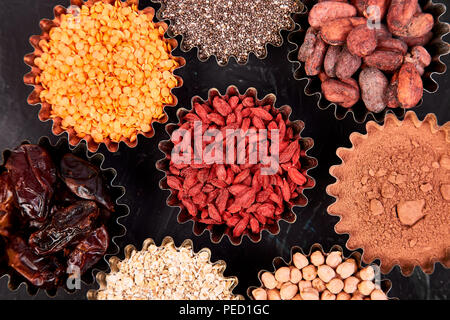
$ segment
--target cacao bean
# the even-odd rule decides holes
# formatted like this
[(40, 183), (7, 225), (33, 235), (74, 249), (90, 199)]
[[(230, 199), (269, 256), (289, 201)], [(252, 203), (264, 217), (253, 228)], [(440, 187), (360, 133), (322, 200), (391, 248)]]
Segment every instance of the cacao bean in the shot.
[(388, 81), (385, 75), (379, 70), (375, 68), (366, 68), (360, 72), (359, 81), (361, 92), (361, 96), (368, 110), (373, 112), (378, 113), (385, 109), (386, 106), (385, 101), (385, 96), (386, 90), (388, 86)]
[(377, 41), (376, 34), (375, 30), (369, 28), (365, 25), (361, 25), (354, 28), (349, 34), (347, 38), (347, 45), (348, 49), (351, 53), (360, 57), (366, 56), (374, 52), (377, 46)]
[(356, 87), (343, 81), (333, 79), (329, 79), (322, 83), (322, 91), (326, 99), (331, 102), (336, 103), (346, 108), (352, 107), (360, 98), (359, 89)]
[(356, 16), (357, 12), (355, 7), (350, 4), (342, 2), (328, 1), (324, 1), (326, 2), (321, 2), (314, 5), (309, 14), (308, 20), (310, 25), (315, 28), (320, 28), (325, 22), (339, 18), (351, 17)]
[(397, 97), (401, 107), (406, 108), (410, 108), (414, 107), (418, 104), (421, 99), (423, 95), (423, 83), (420, 75), (413, 63), (406, 62), (402, 66), (399, 72), (398, 78), (398, 82)]
[(336, 68), (336, 76), (341, 79), (347, 79), (352, 77), (356, 71), (361, 67), (362, 61), (360, 57), (350, 53), (347, 47), (344, 47), (341, 52), (338, 58)]

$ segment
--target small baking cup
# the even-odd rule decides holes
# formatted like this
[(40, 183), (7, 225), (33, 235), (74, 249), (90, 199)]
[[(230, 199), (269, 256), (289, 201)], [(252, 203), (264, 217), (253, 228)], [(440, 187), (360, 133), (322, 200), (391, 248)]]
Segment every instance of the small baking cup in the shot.
[[(247, 288), (247, 295), (250, 300), (255, 300), (252, 294), (253, 290), (260, 288), (264, 288), (263, 281), (262, 283), (261, 277), (264, 273), (269, 272), (273, 274), (281, 267), (285, 267), (294, 266), (293, 262), (293, 258), (294, 254), (299, 253), (305, 256), (310, 260), (311, 254), (317, 251), (321, 252), (325, 258), (333, 251), (337, 251), (341, 252), (343, 262), (348, 259), (354, 259), (359, 269), (367, 267), (367, 265), (362, 262), (361, 258), (361, 254), (357, 251), (352, 252), (348, 257), (345, 256), (342, 247), (337, 245), (333, 246), (327, 254), (321, 245), (317, 243), (312, 245), (309, 251), (305, 253), (301, 247), (297, 246), (292, 247), (290, 253), (290, 259), (287, 263), (282, 257), (278, 257), (274, 258), (272, 264), (273, 268), (272, 271), (266, 270), (261, 270), (258, 274), (258, 278), (260, 283), (258, 287), (254, 286)], [(382, 291), (388, 296), (388, 294), (392, 287), (391, 281), (387, 279), (375, 279), (375, 284), (379, 286)], [(395, 298), (388, 298), (391, 299), (397, 299)], [(375, 278), (377, 275), (375, 272)], [(376, 272), (376, 266), (375, 269)]]
[[(294, 79), (307, 81), (304, 91), (307, 96), (315, 96), (317, 99), (317, 105), (321, 110), (325, 110), (333, 106), (336, 120), (343, 120), (350, 112), (357, 123), (364, 123), (368, 117), (372, 117), (376, 122), (382, 122), (386, 114), (391, 113), (395, 114), (398, 118), (402, 118), (405, 114), (406, 110), (402, 108), (396, 108), (394, 109), (386, 108), (380, 113), (369, 112), (361, 98), (352, 108), (345, 108), (329, 101), (324, 97), (321, 91), (321, 82), (318, 76), (313, 77), (306, 75), (304, 66), (297, 58), (299, 49), (304, 40), (306, 31), (309, 27), (308, 18), (309, 11), (317, 2), (317, 0), (303, 0), (306, 10), (296, 16), (296, 22), (298, 26), (295, 31), (291, 32), (288, 37), (288, 42), (292, 44), (294, 49), (288, 55), (288, 60), (294, 64)], [(442, 38), (450, 32), (450, 25), (440, 20), (447, 10), (445, 5), (428, 0), (419, 0), (419, 3), (422, 7), (423, 12), (432, 14), (435, 20), (435, 24), (433, 30), (433, 38), (425, 47), (432, 57), (432, 62), (425, 70), (424, 76), (422, 76), (424, 91), (428, 93), (435, 93), (440, 88), (434, 77), (435, 74), (441, 74), (445, 73), (447, 69), (446, 65), (442, 62), (441, 58), (450, 53), (450, 45)], [(422, 99), (415, 108), (421, 107), (423, 100)], [(357, 79), (358, 73), (352, 78)]]
[[(105, 184), (109, 186), (108, 191), (114, 206), (115, 211), (111, 213), (111, 216), (105, 225), (108, 231), (110, 242), (105, 256), (98, 262), (81, 276), (81, 282), (88, 286), (94, 282), (94, 273), (100, 270), (107, 270), (108, 266), (106, 258), (119, 252), (119, 248), (117, 244), (117, 240), (126, 234), (126, 228), (118, 221), (129, 214), (129, 210), (128, 206), (120, 203), (120, 199), (125, 195), (125, 188), (117, 185), (114, 182), (117, 176), (116, 170), (111, 168), (103, 168), (104, 156), (99, 153), (89, 156), (85, 144), (80, 144), (73, 148), (70, 147), (66, 138), (61, 138), (53, 145), (47, 137), (43, 137), (39, 139), (38, 145), (48, 151), (55, 163), (64, 155), (70, 153), (82, 159), (87, 161), (98, 168), (100, 168)], [(4, 240), (0, 236), (0, 278), (4, 276), (9, 277), (8, 288), (12, 291), (18, 290), (23, 283), (29, 296), (34, 296), (39, 292), (40, 288), (32, 284), (16, 271), (8, 266), (5, 255), (4, 244)], [(70, 290), (65, 286), (45, 290), (48, 297), (54, 297), (59, 289), (63, 287), (67, 294), (72, 294), (76, 291)], [(0, 167), (0, 172), (4, 171), (4, 165), (10, 155), (12, 150), (7, 150), (3, 152), (3, 163)], [(31, 143), (23, 141), (22, 145)]]
[[(197, 252), (195, 252), (192, 240), (189, 239), (184, 241), (179, 247), (176, 247), (174, 240), (170, 237), (165, 237), (161, 243), (160, 248), (170, 246), (178, 250), (182, 248), (187, 249), (197, 255), (206, 252), (208, 257), (208, 263), (212, 264), (213, 267), (217, 267), (220, 276), (223, 276), (225, 281), (230, 283), (227, 289), (228, 292), (233, 295), (233, 300), (244, 300), (244, 297), (240, 295), (234, 295), (233, 291), (239, 283), (237, 277), (225, 277), (223, 275), (227, 266), (225, 262), (221, 260), (215, 262), (211, 262), (211, 252), (209, 248), (204, 248)], [(98, 296), (99, 292), (105, 290), (107, 287), (107, 274), (104, 272), (99, 272), (96, 277), (97, 282), (100, 288), (96, 290), (90, 290), (87, 294), (88, 300), (98, 300)], [(110, 268), (110, 272), (118, 272), (120, 268), (120, 262), (123, 261), (116, 257), (112, 257), (109, 261)], [(132, 245), (127, 245), (124, 250), (125, 260), (131, 259), (133, 253), (139, 251)], [(152, 246), (157, 246), (154, 240), (149, 238), (143, 242), (142, 251), (147, 251)]]
[[(288, 26), (279, 30), (275, 41), (264, 44), (264, 49), (258, 52), (249, 52), (245, 59), (240, 59), (234, 55), (228, 55), (225, 61), (220, 61), (217, 56), (213, 54), (209, 55), (202, 52), (202, 47), (191, 44), (187, 42), (184, 34), (176, 33), (174, 29), (174, 21), (169, 19), (164, 18), (164, 12), (166, 8), (162, 0), (151, 0), (152, 2), (161, 4), (161, 8), (157, 11), (157, 18), (160, 20), (165, 20), (169, 21), (169, 28), (167, 34), (171, 37), (181, 36), (180, 49), (184, 52), (188, 52), (193, 49), (197, 49), (197, 58), (202, 62), (206, 62), (210, 57), (214, 57), (219, 66), (226, 66), (231, 58), (234, 58), (238, 64), (245, 65), (248, 61), (249, 55), (253, 53), (257, 58), (262, 60), (266, 58), (268, 54), (268, 49), (269, 45), (276, 47), (282, 47), (284, 40), (282, 35), (282, 31), (293, 31), (295, 28), (295, 22), (293, 18), (298, 12), (302, 12), (305, 8), (301, 0), (295, 0), (297, 4), (298, 8), (297, 12), (292, 13)], [(199, 26), (190, 26), (190, 28), (201, 28), (205, 23), (200, 17), (198, 20)], [(253, 39), (249, 39), (249, 41), (254, 41)]]
[[(272, 107), (283, 115), (283, 119), (287, 120), (287, 128), (291, 127), (294, 132), (294, 137), (300, 137), (299, 143), (302, 151), (300, 158), (301, 167), (305, 172), (306, 182), (301, 193), (294, 200), (291, 208), (285, 207), (284, 211), (279, 217), (276, 223), (268, 225), (268, 228), (261, 230), (258, 234), (250, 233), (246, 230), (242, 236), (234, 237), (231, 228), (225, 225), (207, 225), (199, 222), (197, 217), (192, 217), (188, 212), (175, 193), (171, 193), (166, 203), (172, 207), (178, 207), (181, 209), (178, 215), (178, 222), (183, 224), (189, 221), (193, 221), (193, 233), (197, 236), (201, 236), (207, 229), (210, 233), (210, 238), (213, 243), (220, 243), (225, 234), (233, 245), (240, 245), (242, 241), (243, 236), (247, 235), (252, 242), (256, 243), (260, 241), (262, 236), (262, 231), (266, 230), (273, 235), (277, 235), (280, 231), (279, 221), (282, 220), (291, 224), (296, 221), (296, 216), (293, 211), (293, 207), (298, 206), (303, 207), (307, 205), (308, 200), (303, 193), (303, 189), (312, 189), (315, 185), (315, 180), (308, 175), (309, 170), (315, 168), (319, 162), (316, 159), (307, 155), (307, 151), (313, 147), (314, 143), (311, 138), (304, 138), (300, 136), (305, 126), (304, 122), (297, 120), (292, 122), (289, 120), (292, 110), (290, 106), (283, 106), (279, 108)], [(213, 99), (217, 96), (223, 97), (238, 96), (242, 99), (246, 97), (251, 97), (255, 99), (255, 106), (263, 106), (270, 105), (275, 106), (276, 96), (272, 94), (265, 96), (262, 100), (258, 99), (258, 91), (254, 88), (250, 88), (242, 95), (236, 86), (231, 86), (227, 88), (225, 95), (221, 94), (218, 89), (210, 89), (208, 95), (208, 103), (212, 104)], [(157, 169), (165, 173), (166, 175), (160, 182), (160, 187), (164, 190), (170, 190), (167, 181), (167, 175), (169, 172), (170, 158), (174, 144), (169, 140), (160, 142), (159, 147), (160, 151), (165, 154), (165, 158), (158, 161), (156, 165)], [(198, 96), (192, 97), (191, 110), (180, 108), (177, 112), (178, 124), (166, 124), (166, 133), (171, 136), (174, 131), (178, 129), (181, 122), (185, 115), (192, 110), (192, 106), (196, 103), (204, 104), (206, 101)]]
[[(387, 114), (383, 126), (371, 121), (366, 124), (367, 134), (351, 133), (350, 138), (352, 148), (339, 148), (336, 152), (342, 163), (330, 168), (330, 173), (337, 181), (327, 187), (327, 193), (337, 200), (328, 207), (328, 214), (340, 217), (340, 221), (335, 226), (335, 232), (339, 234), (349, 234), (349, 239), (346, 244), (348, 250), (363, 249), (363, 261), (367, 264), (379, 258), (381, 270), (384, 274), (390, 273), (394, 266), (399, 265), (403, 275), (410, 276), (417, 265), (427, 274), (433, 273), (435, 263), (439, 262), (446, 267), (450, 267), (450, 246), (449, 235), (445, 230), (450, 228), (449, 220), (430, 212), (431, 206), (442, 202), (444, 206), (444, 212), (438, 212), (445, 216), (445, 207), (447, 202), (440, 196), (440, 191), (432, 187), (432, 195), (426, 195), (427, 199), (434, 199), (432, 203), (425, 202), (424, 215), (406, 225), (400, 221), (398, 206), (402, 199), (410, 201), (423, 199), (416, 195), (409, 196), (406, 190), (414, 187), (399, 180), (399, 182), (392, 180), (393, 173), (386, 169), (386, 175), (375, 168), (366, 175), (370, 179), (370, 175), (378, 180), (378, 184), (383, 184), (382, 188), (368, 186), (367, 191), (382, 193), (374, 198), (383, 206), (379, 213), (373, 213), (376, 208), (369, 204), (369, 199), (364, 203), (357, 202), (354, 196), (355, 192), (364, 192), (364, 178), (356, 185), (359, 175), (355, 177), (354, 165), (358, 167), (359, 173), (367, 169), (355, 164), (362, 154), (356, 150), (367, 149), (365, 143), (372, 138), (376, 140), (382, 139), (376, 135), (384, 131), (395, 137), (399, 130), (417, 130), (417, 134), (405, 138), (405, 145), (409, 144), (418, 148), (422, 145), (427, 145), (427, 141), (417, 142), (427, 132), (436, 139), (440, 139), (443, 143), (431, 150), (423, 151), (431, 155), (426, 162), (439, 156), (438, 150), (450, 150), (450, 121), (439, 128), (435, 114), (428, 114), (423, 121), (419, 120), (414, 112), (409, 111), (402, 122), (391, 114)], [(429, 182), (438, 185), (446, 182), (441, 180), (435, 182), (435, 177), (441, 177), (445, 171), (437, 162), (432, 165), (435, 170), (444, 170), (435, 172), (431, 178), (422, 179), (418, 172), (431, 169), (418, 164), (417, 168), (410, 168), (406, 171), (399, 168), (396, 173), (402, 180), (404, 175), (415, 181)], [(395, 196), (383, 192), (392, 185), (394, 186)], [(384, 230), (378, 230), (374, 228), (368, 229), (376, 223), (382, 225)], [(382, 238), (389, 233), (395, 238), (391, 240)], [(398, 160), (395, 156), (386, 156), (386, 161), (392, 158)], [(411, 207), (406, 211), (415, 212)], [(439, 243), (430, 243), (433, 239)], [(417, 234), (423, 235), (419, 239)], [(362, 211), (365, 206), (367, 211)], [(387, 181), (381, 180), (387, 177)], [(426, 237), (428, 231), (430, 236)]]
[[(52, 106), (48, 103), (41, 100), (40, 94), (44, 89), (42, 85), (37, 83), (36, 77), (39, 77), (42, 71), (36, 66), (34, 62), (36, 58), (41, 56), (44, 52), (38, 43), (42, 40), (50, 40), (49, 36), (51, 29), (60, 26), (61, 16), (67, 13), (67, 9), (59, 5), (54, 8), (54, 20), (44, 19), (40, 21), (41, 35), (37, 35), (31, 36), (29, 41), (35, 52), (25, 55), (24, 62), (31, 67), (31, 71), (24, 76), (24, 83), (35, 88), (27, 99), (29, 105), (41, 105), (39, 116), (40, 121), (45, 122), (50, 120), (53, 122), (52, 131), (54, 135), (58, 136), (66, 132), (70, 145), (74, 146), (85, 140), (88, 146), (89, 152), (96, 152), (101, 144), (94, 141), (91, 135), (87, 135), (83, 138), (79, 137), (73, 127), (64, 129), (62, 125), (62, 119), (59, 117), (52, 117), (51, 112)], [(70, 5), (80, 7), (84, 5), (89, 7), (93, 6), (96, 2), (103, 1), (104, 3), (115, 4), (116, 0), (70, 0)], [(138, 132), (138, 136), (141, 135), (150, 138), (154, 136), (153, 122), (165, 124), (168, 120), (168, 116), (163, 109), (164, 116), (160, 119), (152, 120), (150, 132)], [(103, 142), (110, 152), (117, 152), (119, 148), (119, 143), (113, 141), (107, 137)], [(117, 1), (117, 3), (123, 7), (130, 7), (137, 8), (140, 0), (126, 0), (125, 2), (121, 1)], [(148, 7), (138, 13), (147, 15), (153, 19), (155, 15), (155, 11), (152, 7)], [(138, 139), (132, 141), (128, 138), (126, 139), (122, 137), (121, 142), (125, 143), (128, 147), (133, 148), (137, 146)], [(177, 40), (164, 38), (171, 47), (171, 53), (177, 48), (178, 44)], [(176, 57), (169, 55), (178, 62), (179, 66), (177, 69), (182, 68), (186, 63), (185, 59), (181, 57)], [(169, 105), (164, 105), (164, 108), (176, 106), (178, 103), (177, 97), (172, 93), (172, 88), (171, 92), (174, 102)], [(184, 84), (182, 78), (174, 74), (178, 84), (174, 89), (179, 88)], [(163, 22), (156, 22), (155, 27), (162, 27), (165, 31), (169, 26)]]

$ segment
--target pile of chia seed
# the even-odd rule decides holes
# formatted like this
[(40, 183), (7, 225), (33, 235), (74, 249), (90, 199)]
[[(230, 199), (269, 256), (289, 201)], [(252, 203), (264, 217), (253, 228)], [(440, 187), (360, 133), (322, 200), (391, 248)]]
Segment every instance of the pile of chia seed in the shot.
[(181, 48), (186, 51), (198, 46), (200, 60), (205, 60), (214, 55), (217, 59), (218, 63), (222, 65), (226, 64), (231, 56), (235, 57), (239, 63), (245, 63), (251, 51), (259, 58), (264, 58), (266, 54), (266, 44), (270, 43), (279, 47), (283, 41), (280, 35), (280, 30), (291, 30), (295, 27), (291, 17), (292, 13), (298, 12), (301, 8), (298, 0), (170, 0), (156, 0), (163, 5), (160, 13), (162, 18), (172, 21), (168, 30), (175, 35), (184, 35), (184, 40)]

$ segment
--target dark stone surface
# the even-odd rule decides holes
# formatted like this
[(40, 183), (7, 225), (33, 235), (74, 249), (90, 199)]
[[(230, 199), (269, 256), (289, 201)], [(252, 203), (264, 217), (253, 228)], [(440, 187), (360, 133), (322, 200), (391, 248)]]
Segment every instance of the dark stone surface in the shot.
[[(160, 190), (158, 184), (163, 175), (155, 169), (155, 162), (163, 156), (158, 149), (158, 142), (168, 138), (163, 125), (155, 125), (156, 135), (153, 139), (140, 138), (137, 148), (131, 150), (122, 144), (118, 153), (112, 154), (103, 147), (99, 150), (106, 156), (105, 167), (114, 167), (118, 172), (118, 183), (126, 187), (127, 191), (123, 201), (131, 207), (131, 214), (123, 222), (128, 230), (127, 235), (118, 242), (122, 249), (127, 244), (133, 244), (139, 247), (145, 238), (152, 237), (158, 243), (166, 236), (172, 236), (178, 245), (186, 238), (193, 239), (196, 250), (206, 247), (211, 249), (214, 260), (224, 259), (228, 265), (226, 274), (238, 276), (240, 283), (236, 291), (244, 295), (247, 287), (258, 284), (257, 274), (260, 269), (271, 269), (271, 260), (277, 256), (288, 258), (291, 246), (297, 245), (307, 249), (314, 243), (321, 243), (327, 251), (334, 244), (344, 246), (348, 237), (335, 234), (333, 228), (338, 219), (327, 215), (326, 208), (334, 200), (325, 194), (325, 187), (334, 181), (328, 172), (330, 166), (339, 162), (335, 152), (338, 147), (350, 145), (348, 137), (352, 131), (364, 132), (364, 125), (357, 125), (349, 115), (342, 121), (335, 121), (332, 110), (321, 111), (317, 108), (315, 98), (306, 96), (303, 92), (304, 82), (295, 81), (292, 76), (293, 67), (286, 57), (290, 47), (286, 42), (281, 48), (270, 47), (267, 59), (261, 61), (252, 56), (246, 66), (237, 65), (233, 60), (226, 68), (219, 67), (212, 58), (205, 63), (198, 62), (195, 52), (183, 53), (176, 51), (177, 55), (183, 54), (187, 60), (187, 66), (178, 72), (185, 80), (184, 87), (176, 91), (180, 107), (189, 107), (191, 97), (198, 95), (205, 97), (210, 88), (215, 87), (224, 92), (227, 86), (235, 84), (243, 91), (249, 87), (257, 88), (261, 96), (271, 93), (277, 94), (277, 105), (290, 104), (293, 109), (292, 119), (302, 119), (307, 126), (302, 135), (314, 138), (315, 146), (310, 154), (319, 160), (319, 166), (310, 173), (317, 181), (317, 187), (305, 193), (310, 200), (308, 207), (295, 209), (298, 218), (295, 224), (282, 223), (280, 235), (274, 236), (264, 233), (261, 243), (253, 244), (246, 238), (240, 247), (232, 246), (226, 238), (219, 244), (212, 244), (207, 233), (199, 237), (192, 235), (192, 224), (179, 225), (176, 220), (178, 209), (167, 207), (165, 201), (168, 193)], [(17, 147), (24, 139), (36, 144), (40, 136), (50, 136), (54, 142), (59, 139), (51, 134), (51, 122), (41, 123), (37, 118), (39, 107), (27, 105), (26, 99), (32, 88), (23, 85), (22, 78), (29, 68), (23, 63), (23, 56), (31, 51), (27, 38), (39, 32), (38, 21), (43, 18), (52, 18), (52, 9), (56, 4), (68, 5), (68, 0), (15, 0), (2, 2), (0, 13), (0, 150)], [(404, 278), (397, 267), (387, 276), (394, 284), (390, 295), (405, 299), (448, 299), (450, 292), (449, 271), (437, 264), (434, 274), (429, 276), (418, 270), (410, 277)], [(425, 94), (423, 106), (415, 110), (422, 119), (426, 113), (436, 113), (440, 124), (450, 120), (450, 78), (448, 74), (435, 76), (441, 87), (436, 94)], [(15, 293), (7, 289), (7, 280), (4, 276), (0, 281), (0, 299), (30, 299), (23, 285)], [(87, 290), (97, 286), (84, 284), (82, 290), (70, 296), (59, 289), (57, 296), (60, 299), (84, 299)], [(176, 107), (168, 110), (171, 122), (175, 120)], [(45, 293), (41, 292), (34, 299), (46, 298)], [(141, 8), (150, 5), (149, 1), (141, 1)], [(448, 21), (450, 16), (447, 12), (443, 20)], [(443, 59), (448, 64), (449, 56)]]

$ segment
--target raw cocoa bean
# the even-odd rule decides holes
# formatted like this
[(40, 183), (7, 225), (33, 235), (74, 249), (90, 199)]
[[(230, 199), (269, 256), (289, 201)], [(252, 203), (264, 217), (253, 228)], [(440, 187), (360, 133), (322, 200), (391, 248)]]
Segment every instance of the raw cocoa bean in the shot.
[(414, 37), (420, 37), (426, 34), (431, 31), (434, 25), (434, 17), (430, 14), (419, 14), (415, 16), (414, 16), (411, 22), (408, 26), (404, 32), (403, 30), (401, 34), (395, 34), (399, 36)]
[(420, 37), (399, 37), (399, 39), (405, 42), (409, 47), (418, 46), (424, 46), (429, 43), (433, 36), (433, 34), (431, 31)]
[(431, 57), (427, 50), (424, 47), (420, 46), (416, 46), (411, 49), (411, 53), (405, 56), (405, 62), (409, 62), (415, 65), (416, 68), (421, 76), (425, 73), (424, 72), (425, 68), (431, 64)]
[(377, 46), (377, 42), (376, 33), (374, 29), (370, 29), (365, 25), (361, 25), (354, 28), (349, 34), (347, 38), (347, 45), (348, 49), (351, 53), (360, 57), (366, 56), (374, 52)]
[(347, 79), (352, 77), (356, 71), (361, 67), (362, 61), (360, 57), (350, 53), (347, 47), (344, 47), (341, 52), (338, 58), (336, 68), (336, 76), (341, 79)]
[(389, 38), (385, 38), (383, 39), (379, 39), (378, 41), (377, 50), (394, 51), (400, 52), (404, 55), (407, 53), (408, 49), (408, 45), (403, 41), (399, 39)]
[(331, 45), (341, 45), (345, 43), (348, 35), (354, 27), (361, 25), (366, 23), (366, 19), (361, 17), (348, 17), (346, 18), (341, 18), (329, 21), (323, 24), (321, 28), (321, 35), (323, 40), (327, 43)]
[(400, 104), (397, 97), (398, 83), (398, 73), (397, 71), (392, 78), (387, 90), (385, 98), (386, 103), (389, 108), (396, 108), (400, 107)]
[(342, 49), (340, 46), (329, 46), (324, 61), (324, 68), (326, 75), (327, 76), (332, 78), (336, 77), (336, 65), (340, 54)]
[(420, 75), (413, 63), (405, 62), (399, 72), (398, 78), (398, 82), (397, 97), (401, 107), (406, 108), (410, 108), (414, 107), (418, 104), (421, 99), (423, 95), (423, 83)]
[(365, 68), (360, 74), (359, 79), (359, 83), (361, 91), (361, 96), (368, 110), (373, 112), (378, 113), (385, 109), (386, 106), (384, 96), (385, 98), (385, 93), (388, 86), (388, 81), (385, 75), (379, 70), (375, 68)]
[(315, 44), (316, 43), (318, 30), (312, 27), (311, 27), (306, 31), (305, 38), (302, 45), (299, 50), (298, 56), (298, 60), (302, 62), (305, 62), (312, 54), (314, 50)]
[(357, 12), (355, 7), (350, 4), (342, 2), (328, 1), (324, 1), (326, 2), (321, 2), (314, 5), (309, 14), (308, 20), (310, 25), (315, 28), (320, 28), (325, 22), (339, 18), (350, 17), (356, 16)]
[(390, 4), (390, 0), (352, 0), (351, 2), (357, 9), (359, 14), (365, 16), (367, 19), (369, 16), (374, 17), (374, 13), (367, 9), (370, 7), (378, 7), (379, 9), (379, 14), (377, 17), (380, 21), (383, 20), (386, 14)]
[(378, 40), (381, 39), (386, 39), (392, 38), (392, 34), (389, 30), (387, 26), (385, 24), (381, 24), (376, 28), (374, 29), (376, 33), (376, 36)]
[(320, 36), (317, 36), (317, 39), (315, 43), (313, 52), (312, 53), (308, 58), (305, 63), (305, 70), (307, 75), (310, 76), (314, 76), (319, 74), (322, 68), (323, 63), (327, 48), (327, 46)]
[(364, 62), (367, 66), (379, 69), (383, 71), (389, 72), (393, 72), (399, 69), (403, 62), (403, 54), (395, 51), (390, 51), (378, 50), (368, 56), (364, 57)]
[(322, 86), (322, 91), (326, 99), (331, 102), (336, 103), (344, 107), (349, 108), (353, 106), (358, 101), (360, 97), (359, 90), (352, 85), (338, 80), (330, 79), (323, 82), (321, 88)]
[(405, 29), (410, 23), (414, 15), (416, 14), (418, 6), (418, 0), (392, 0), (387, 16), (387, 24), (389, 29), (393, 34), (398, 35), (397, 33)]

